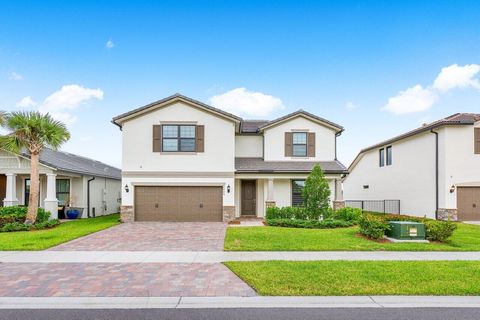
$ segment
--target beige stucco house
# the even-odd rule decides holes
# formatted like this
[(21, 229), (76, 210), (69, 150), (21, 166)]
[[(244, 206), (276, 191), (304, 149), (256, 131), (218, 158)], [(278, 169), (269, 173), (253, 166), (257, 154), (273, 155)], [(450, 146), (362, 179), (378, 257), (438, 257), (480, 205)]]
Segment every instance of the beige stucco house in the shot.
[(301, 205), (301, 191), (305, 179), (315, 164), (319, 163), (326, 175), (332, 191), (332, 204), (341, 204), (341, 177), (347, 170), (336, 158), (336, 141), (344, 128), (332, 122), (301, 110), (272, 121), (246, 120), (221, 110), (179, 94), (169, 97), (115, 117), (112, 122), (121, 128), (122, 135), (122, 220), (128, 221), (227, 221), (242, 216), (263, 217), (268, 206)]
[(400, 203), (400, 213), (439, 219), (480, 220), (480, 114), (458, 113), (445, 118), (422, 126), (416, 129), (366, 148), (361, 151), (349, 167), (349, 175), (345, 178), (343, 186), (345, 199), (348, 205), (364, 200), (373, 200), (398, 199)]
[[(51, 218), (63, 218), (65, 207), (69, 206), (83, 209), (82, 216), (84, 218), (119, 212), (121, 192), (121, 174), (119, 169), (91, 159), (65, 152), (48, 149), (44, 149), (40, 155), (40, 206), (51, 212)], [(3, 206), (12, 206), (17, 205), (24, 206), (28, 205), (30, 181), (30, 160), (27, 153), (15, 154), (0, 150), (0, 198)]]

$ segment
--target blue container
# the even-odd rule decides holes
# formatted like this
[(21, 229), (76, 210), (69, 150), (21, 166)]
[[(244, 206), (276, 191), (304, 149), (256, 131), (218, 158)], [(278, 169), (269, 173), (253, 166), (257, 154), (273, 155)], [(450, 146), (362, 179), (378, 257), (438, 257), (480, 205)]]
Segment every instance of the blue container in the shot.
[(68, 219), (77, 219), (80, 213), (78, 210), (74, 209), (71, 209), (67, 211), (67, 215)]

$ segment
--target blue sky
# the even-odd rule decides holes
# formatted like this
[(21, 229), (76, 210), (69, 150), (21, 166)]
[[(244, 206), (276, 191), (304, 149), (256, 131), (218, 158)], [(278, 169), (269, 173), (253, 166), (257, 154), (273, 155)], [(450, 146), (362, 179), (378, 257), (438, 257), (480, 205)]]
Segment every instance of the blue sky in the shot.
[(444, 116), (458, 112), (480, 112), (480, 3), (472, 1), (252, 1), (163, 1), (156, 3), (137, 1), (5, 1), (0, 3), (0, 108), (7, 110), (40, 109), (67, 121), (73, 137), (64, 150), (95, 158), (117, 166), (121, 165), (121, 132), (109, 122), (113, 116), (177, 92), (208, 103), (217, 104), (246, 118), (274, 118), (301, 108), (343, 125), (347, 129), (339, 139), (339, 157), (347, 166), (361, 148)]

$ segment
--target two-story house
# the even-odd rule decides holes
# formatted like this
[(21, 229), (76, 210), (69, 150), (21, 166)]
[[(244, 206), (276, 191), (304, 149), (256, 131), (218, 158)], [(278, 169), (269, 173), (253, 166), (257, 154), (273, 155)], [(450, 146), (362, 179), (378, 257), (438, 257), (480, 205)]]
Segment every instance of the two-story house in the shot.
[(361, 150), (350, 166), (343, 185), (345, 200), (375, 200), (396, 199), (400, 200), (400, 213), (439, 219), (467, 220), (480, 220), (480, 114), (458, 113), (429, 124)]
[(179, 94), (169, 97), (115, 117), (112, 122), (120, 127), (122, 134), (122, 202), (121, 215), (123, 221), (228, 221), (240, 216), (263, 217), (268, 206), (279, 206), (302, 205), (301, 192), (306, 178), (315, 164), (320, 164), (330, 184), (332, 205), (341, 205), (341, 177), (347, 170), (336, 158), (336, 146), (337, 138), (343, 130), (342, 126), (301, 110), (272, 121), (247, 120)]

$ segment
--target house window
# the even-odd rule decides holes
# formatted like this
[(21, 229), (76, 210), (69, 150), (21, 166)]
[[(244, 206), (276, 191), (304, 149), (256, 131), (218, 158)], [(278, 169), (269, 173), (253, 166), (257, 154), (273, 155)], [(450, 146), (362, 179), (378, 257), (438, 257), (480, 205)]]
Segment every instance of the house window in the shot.
[(196, 149), (196, 134), (195, 136), (196, 129), (196, 125), (163, 125), (162, 128), (163, 132), (162, 133), (162, 151), (167, 152), (194, 152)]
[(302, 195), (303, 189), (305, 185), (305, 180), (292, 180), (292, 206), (297, 206), (295, 207), (303, 206), (303, 197)]
[(307, 133), (305, 132), (294, 132), (293, 135), (293, 156), (307, 157)]
[(68, 179), (57, 179), (56, 182), (56, 197), (58, 201), (58, 205), (60, 206), (64, 206), (69, 205), (70, 199), (70, 180)]
[(24, 205), (27, 206), (29, 205), (30, 186), (30, 179), (25, 179), (24, 184)]
[(387, 166), (392, 165), (392, 146), (388, 146), (386, 149), (386, 164)]
[(382, 167), (385, 165), (385, 149), (383, 148), (379, 150), (379, 166)]

